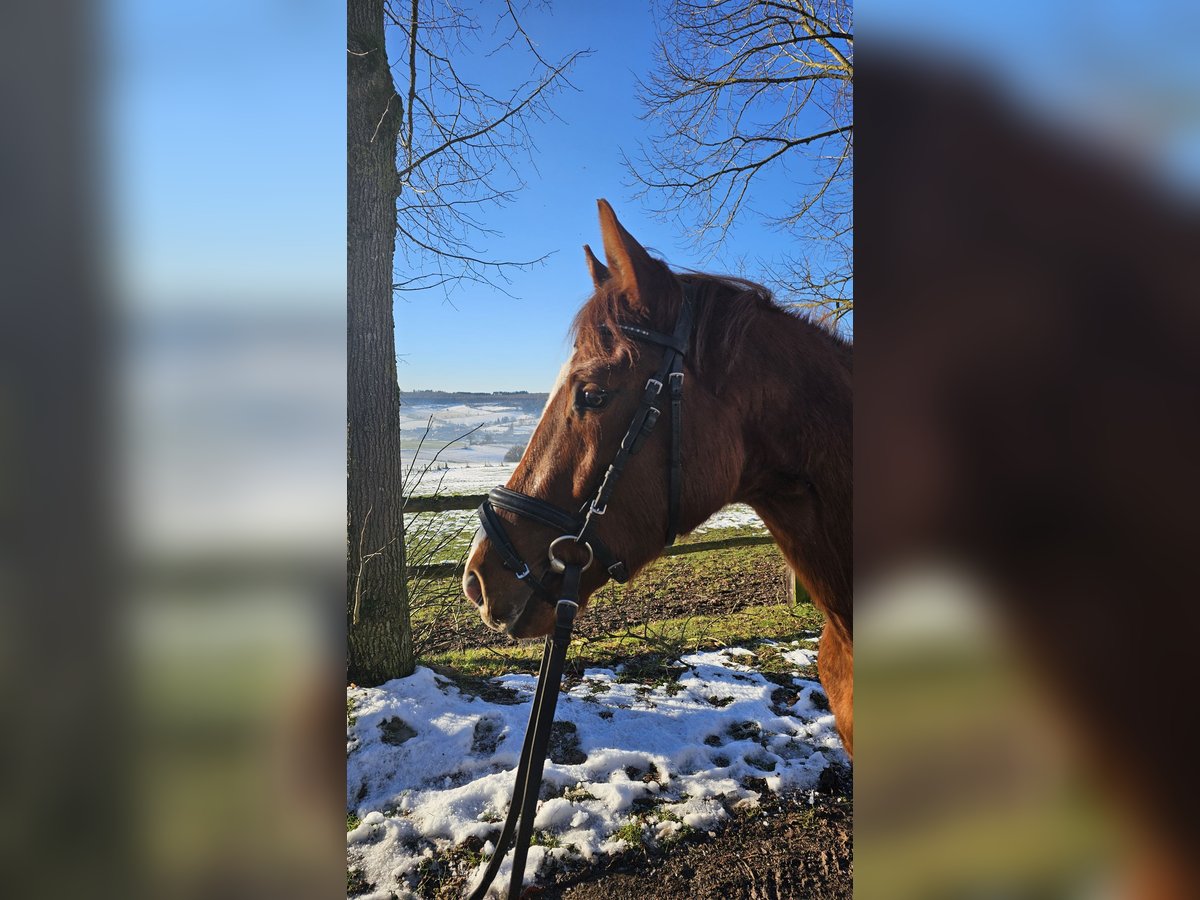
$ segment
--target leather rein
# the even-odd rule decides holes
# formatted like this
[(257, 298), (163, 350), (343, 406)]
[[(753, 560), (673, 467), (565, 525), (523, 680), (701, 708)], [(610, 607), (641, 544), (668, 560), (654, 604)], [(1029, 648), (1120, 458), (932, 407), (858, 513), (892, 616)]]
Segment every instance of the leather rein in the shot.
[[(482, 528), (516, 578), (529, 584), (538, 596), (556, 607), (555, 631), (546, 638), (533, 701), (506, 820), (484, 873), (468, 900), (482, 900), (497, 875), (510, 843), (516, 838), (508, 896), (512, 900), (520, 897), (540, 785), (568, 646), (577, 609), (581, 574), (597, 559), (615, 581), (624, 582), (630, 577), (625, 563), (615, 558), (592, 532), (594, 520), (606, 513), (612, 494), (629, 458), (638, 452), (657, 423), (662, 411), (655, 404), (666, 387), (671, 403), (671, 438), (668, 465), (669, 502), (666, 546), (673, 544), (677, 535), (682, 473), (682, 393), (685, 355), (689, 345), (694, 316), (694, 286), (683, 284), (683, 300), (673, 333), (665, 334), (634, 325), (619, 325), (620, 330), (634, 339), (664, 347), (663, 358), (654, 376), (648, 380), (642, 398), (616, 454), (591, 499), (574, 515), (548, 502), (502, 487), (494, 488), (478, 509)], [(548, 547), (549, 568), (562, 576), (557, 597), (531, 570), (510, 540), (496, 511), (497, 507), (563, 532)], [(565, 562), (554, 554), (556, 545), (569, 540), (587, 549), (588, 558), (585, 564)]]

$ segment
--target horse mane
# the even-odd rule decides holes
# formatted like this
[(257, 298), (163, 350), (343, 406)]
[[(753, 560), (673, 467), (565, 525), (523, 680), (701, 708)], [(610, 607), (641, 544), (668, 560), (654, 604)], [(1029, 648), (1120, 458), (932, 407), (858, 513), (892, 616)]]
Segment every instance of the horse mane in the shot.
[(572, 324), (571, 335), (576, 347), (591, 357), (633, 363), (643, 346), (620, 330), (620, 324), (635, 324), (666, 332), (673, 328), (679, 306), (678, 293), (674, 286), (675, 278), (695, 288), (695, 320), (689, 364), (699, 378), (716, 391), (728, 371), (736, 366), (746, 346), (746, 337), (754, 320), (763, 315), (780, 315), (804, 323), (849, 367), (851, 348), (849, 342), (829, 327), (812, 319), (795, 309), (780, 305), (767, 287), (749, 280), (733, 276), (691, 272), (672, 273), (664, 262), (656, 260), (662, 267), (651, 287), (668, 301), (651, 303), (654, 312), (633, 311), (618, 289), (610, 282), (600, 286), (590, 300), (578, 312)]

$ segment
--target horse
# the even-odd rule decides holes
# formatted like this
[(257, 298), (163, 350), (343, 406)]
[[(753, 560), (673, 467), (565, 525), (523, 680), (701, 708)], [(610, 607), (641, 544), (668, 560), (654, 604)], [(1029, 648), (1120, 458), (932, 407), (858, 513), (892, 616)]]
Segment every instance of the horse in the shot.
[[(1154, 183), (1096, 142), (1072, 137), (1063, 123), (1004, 92), (992, 75), (904, 56), (879, 61), (856, 85), (856, 103), (871, 131), (856, 173), (856, 293), (871, 313), (856, 324), (868, 348), (855, 366), (861, 413), (856, 424), (856, 567), (860, 584), (876, 585), (927, 561), (948, 563), (983, 588), (1006, 645), (1019, 652), (1025, 677), (1064, 732), (1072, 761), (1121, 815), (1126, 859), (1114, 854), (1128, 896), (1158, 900), (1200, 897), (1199, 733), (1191, 713), (1200, 607), (1196, 602), (1196, 512), (1200, 495), (1200, 361), (1195, 338), (1200, 331), (1200, 216), (1185, 192)], [(941, 732), (937, 752), (901, 757), (892, 779), (874, 766), (866, 814), (879, 844), (891, 837), (912, 859), (943, 856), (947, 837), (963, 824), (980, 835), (981, 801), (914, 810), (913, 796), (957, 797), (965, 762), (1004, 758)], [(893, 702), (873, 736), (881, 763), (929, 698), (889, 684), (909, 705)], [(976, 877), (994, 894), (993, 871), (1048, 871), (1047, 847), (1018, 843)], [(1131, 765), (1131, 741), (1114, 737), (1114, 710), (1146, 722), (1154, 757)], [(1006, 763), (991, 762), (980, 780), (1001, 781)], [(1006, 833), (1018, 827), (1007, 809), (998, 820)], [(895, 877), (884, 861), (879, 879)], [(1041, 781), (1028, 790), (1051, 793)]]
[[(469, 551), (461, 586), (488, 626), (518, 639), (546, 635), (554, 628), (553, 599), (565, 555), (589, 563), (579, 582), (579, 607), (610, 578), (625, 581), (658, 557), (677, 534), (686, 534), (728, 503), (748, 503), (762, 519), (788, 563), (827, 620), (819, 642), (818, 669), (845, 749), (852, 754), (852, 369), (850, 344), (834, 333), (777, 305), (766, 289), (746, 280), (674, 271), (646, 251), (619, 222), (610, 204), (597, 201), (606, 263), (583, 247), (595, 291), (574, 318), (574, 352), (561, 370), (530, 442), (505, 488), (494, 490), (480, 512), (484, 522)], [(670, 394), (670, 428), (656, 424)]]

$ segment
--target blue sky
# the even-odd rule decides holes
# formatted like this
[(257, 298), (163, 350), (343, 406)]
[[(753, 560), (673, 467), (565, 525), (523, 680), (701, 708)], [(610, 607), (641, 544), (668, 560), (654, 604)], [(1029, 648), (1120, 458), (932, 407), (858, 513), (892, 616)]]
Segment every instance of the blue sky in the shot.
[[(304, 0), (215, 0), (202, 4), (167, 4), (144, 0), (116, 0), (109, 5), (109, 155), (119, 287), (133, 310), (196, 309), (252, 315), (291, 311), (340, 319), (345, 313), (345, 25), (343, 4)], [(608, 198), (631, 233), (674, 265), (731, 273), (796, 251), (791, 241), (751, 218), (735, 230), (714, 257), (691, 246), (681, 228), (656, 221), (634, 197), (620, 159), (648, 134), (635, 93), (635, 74), (648, 71), (654, 31), (646, 3), (627, 1), (607, 4), (562, 3), (530, 10), (524, 21), (548, 59), (585, 47), (594, 51), (571, 74), (580, 91), (563, 91), (553, 99), (558, 118), (535, 127), (535, 168), (521, 160), (527, 183), (512, 205), (488, 214), (487, 224), (502, 234), (485, 247), (498, 258), (532, 258), (552, 254), (545, 265), (513, 274), (507, 292), (466, 284), (447, 301), (442, 291), (398, 295), (396, 311), (401, 388), (547, 390), (568, 350), (565, 339), (569, 321), (590, 290), (581, 248), (586, 241), (600, 251), (595, 199)], [(760, 201), (793, 195), (798, 187), (780, 172), (761, 182)], [(492, 59), (470, 60), (480, 74)]]
[[(570, 78), (580, 91), (563, 91), (552, 102), (561, 121), (551, 120), (535, 129), (535, 170), (526, 172), (527, 186), (512, 205), (488, 216), (489, 223), (504, 235), (485, 244), (497, 257), (529, 259), (553, 253), (545, 265), (511, 274), (510, 297), (485, 286), (465, 285), (446, 302), (443, 290), (400, 294), (396, 306), (400, 387), (469, 390), (515, 389), (548, 390), (569, 350), (566, 337), (569, 322), (591, 289), (581, 247), (586, 242), (601, 254), (595, 200), (607, 198), (630, 233), (674, 265), (724, 272), (738, 271), (739, 261), (772, 260), (794, 251), (793, 242), (752, 218), (735, 230), (715, 257), (693, 247), (679, 227), (660, 223), (635, 196), (621, 162), (622, 149), (631, 154), (650, 132), (635, 95), (635, 74), (649, 71), (654, 31), (646, 3), (625, 2), (608, 4), (558, 4), (558, 12), (533, 10), (524, 20), (544, 56), (554, 60), (575, 49), (590, 48), (594, 54), (580, 61)], [(773, 175), (758, 186), (763, 200), (792, 195), (799, 189), (782, 175)]]
[[(201, 4), (160, 3), (155, 0), (110, 0), (107, 66), (97, 74), (109, 89), (107, 159), (115, 226), (111, 236), (122, 294), (136, 310), (186, 306), (253, 312), (295, 310), (338, 319), (344, 315), (345, 217), (345, 79), (344, 5), (324, 0), (214, 0)], [(397, 304), (402, 387), (545, 389), (566, 353), (564, 338), (572, 313), (589, 291), (579, 246), (599, 242), (593, 200), (606, 196), (635, 235), (677, 265), (733, 271), (741, 258), (770, 260), (796, 248), (752, 219), (733, 232), (723, 250), (711, 259), (691, 247), (677, 228), (660, 224), (632, 196), (618, 151), (633, 148), (645, 130), (634, 95), (634, 73), (646, 70), (653, 30), (645, 3), (626, 1), (603, 4), (563, 3), (530, 14), (527, 24), (551, 58), (585, 45), (595, 51), (572, 76), (582, 90), (555, 98), (561, 119), (537, 128), (537, 165), (515, 204), (489, 220), (505, 236), (488, 247), (502, 257), (553, 255), (545, 267), (514, 275), (511, 297), (468, 286), (447, 306), (440, 293), (404, 296)], [(996, 73), (1052, 115), (1104, 117), (1137, 137), (1170, 184), (1195, 196), (1200, 182), (1200, 121), (1179, 91), (1193, 89), (1200, 75), (1200, 6), (1155, 0), (1152, 14), (1132, 20), (1114, 3), (1017, 4), (998, 17), (992, 7), (936, 0), (922, 4), (874, 4), (867, 9), (866, 35), (877, 48), (898, 35), (938, 45)], [(796, 189), (782, 175), (761, 185), (767, 197)]]
[(203, 3), (165, 3), (154, 0), (115, 0), (108, 4), (107, 64), (102, 72), (107, 88), (107, 158), (118, 284), (129, 305), (136, 311), (188, 307), (254, 314), (292, 311), (345, 317), (345, 6), (314, 0), (207, 0)]

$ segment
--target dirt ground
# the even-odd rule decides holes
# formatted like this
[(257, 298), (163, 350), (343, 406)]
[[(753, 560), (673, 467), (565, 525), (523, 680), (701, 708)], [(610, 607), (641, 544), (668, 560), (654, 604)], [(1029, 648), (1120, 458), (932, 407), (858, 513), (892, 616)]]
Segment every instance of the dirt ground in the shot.
[(792, 898), (851, 898), (853, 889), (851, 776), (843, 769), (825, 779), (810, 808), (808, 794), (769, 798), (754, 812), (737, 818), (714, 838), (706, 838), (663, 856), (642, 852), (622, 855), (606, 866), (537, 890), (529, 889), (525, 896), (554, 900), (764, 900)]
[[(576, 623), (575, 637), (585, 639), (617, 631), (629, 624), (693, 615), (721, 615), (764, 604), (783, 604), (787, 602), (788, 583), (786, 566), (776, 552), (755, 548), (747, 552), (724, 552), (718, 561), (681, 557), (658, 561), (629, 585), (608, 585), (599, 592)], [(443, 620), (426, 651), (432, 653), (475, 646), (505, 647), (514, 643), (510, 637), (486, 629), (463, 600), (457, 621)]]
[[(568, 868), (552, 873), (543, 871), (539, 885), (528, 888), (523, 896), (545, 900), (779, 900), (786, 898), (847, 898), (852, 897), (852, 772), (842, 767), (826, 769), (816, 790), (782, 797), (766, 792), (757, 809), (735, 811), (726, 826), (713, 834), (698, 833), (663, 850), (640, 847), (586, 869)], [(576, 628), (580, 637), (605, 634), (635, 622), (691, 615), (718, 616), (765, 604), (787, 604), (787, 569), (776, 553), (757, 550), (721, 554), (719, 561), (684, 557), (657, 562), (632, 585), (606, 587)], [(466, 644), (504, 645), (510, 640), (468, 621), (462, 631), (452, 627), (441, 630), (445, 650)], [(464, 896), (468, 866), (460, 866), (418, 889), (419, 896), (441, 899)]]

